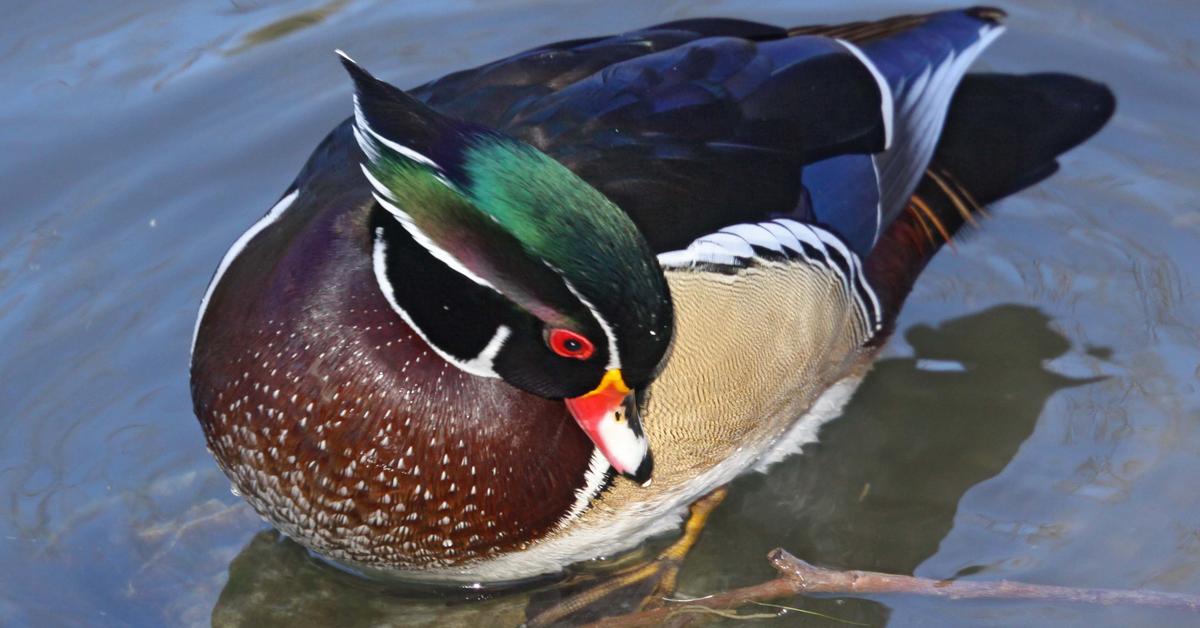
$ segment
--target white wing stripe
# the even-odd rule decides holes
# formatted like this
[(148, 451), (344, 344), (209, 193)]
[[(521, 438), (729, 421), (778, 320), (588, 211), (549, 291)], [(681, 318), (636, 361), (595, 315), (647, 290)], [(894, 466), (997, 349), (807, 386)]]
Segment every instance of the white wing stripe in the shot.
[(880, 184), (881, 180), (877, 157), (875, 154), (870, 157), (873, 172), (877, 195), (875, 230), (874, 236), (872, 240), (871, 249), (873, 249), (875, 244), (877, 243), (881, 234), (883, 226), (883, 196)]
[(836, 41), (854, 55), (872, 75), (876, 82), (881, 96), (881, 115), (883, 120), (885, 136), (884, 150), (892, 145), (895, 106), (893, 94), (888, 82), (872, 61), (855, 45), (845, 40), (837, 39)]
[(941, 133), (951, 100), (959, 82), (969, 67), (982, 51), (1005, 30), (1002, 26), (986, 25), (980, 28), (977, 40), (961, 50), (949, 52), (945, 58), (927, 68), (911, 80), (900, 82), (894, 89), (896, 112), (895, 144), (879, 157), (878, 164), (882, 211), (885, 216), (891, 216), (907, 203), (933, 153)]

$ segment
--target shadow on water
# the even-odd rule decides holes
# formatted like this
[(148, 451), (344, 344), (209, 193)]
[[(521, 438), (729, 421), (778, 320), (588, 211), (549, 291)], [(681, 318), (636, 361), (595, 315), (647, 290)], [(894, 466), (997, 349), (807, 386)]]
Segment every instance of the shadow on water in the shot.
[[(1063, 355), (1072, 348), (1068, 340), (1050, 327), (1050, 319), (1032, 306), (1003, 305), (934, 326), (917, 325), (903, 333), (915, 355), (879, 360), (839, 419), (824, 427), (820, 441), (762, 476), (744, 477), (710, 524), (705, 541), (687, 568), (683, 585), (688, 593), (698, 594), (751, 583), (774, 575), (763, 559), (760, 569), (729, 573), (722, 566), (745, 563), (747, 556), (764, 556), (772, 547), (782, 547), (817, 565), (910, 574), (935, 551), (953, 524), (958, 501), (973, 486), (1000, 473), (1031, 434), (1048, 398), (1057, 391), (1098, 380), (1067, 378), (1043, 368), (1044, 361)], [(844, 604), (829, 600), (803, 600), (805, 608), (850, 620), (881, 626), (889, 615), (885, 605), (859, 600)]]
[[(1098, 380), (1068, 378), (1045, 369), (1042, 363), (1070, 351), (1070, 342), (1050, 327), (1050, 318), (1030, 306), (1002, 305), (932, 327), (918, 324), (904, 334), (915, 356), (880, 360), (845, 411), (845, 415), (822, 430), (821, 441), (763, 475), (743, 477), (714, 516), (682, 573), (681, 594), (699, 595), (760, 581), (773, 575), (765, 561), (750, 560), (775, 547), (784, 547), (808, 561), (827, 566), (909, 573), (937, 551), (939, 543), (951, 529), (958, 501), (971, 487), (1000, 473), (1032, 431), (1048, 398), (1057, 391)], [(214, 625), (518, 625), (524, 618), (525, 593), (476, 602), (395, 595), (387, 586), (342, 573), (314, 560), (300, 547), (269, 531), (258, 534), (230, 565), (228, 582), (212, 614)], [(794, 604), (840, 619), (875, 625), (887, 623), (888, 607), (874, 601), (805, 599)], [(633, 607), (635, 600), (612, 600), (609, 609)]]

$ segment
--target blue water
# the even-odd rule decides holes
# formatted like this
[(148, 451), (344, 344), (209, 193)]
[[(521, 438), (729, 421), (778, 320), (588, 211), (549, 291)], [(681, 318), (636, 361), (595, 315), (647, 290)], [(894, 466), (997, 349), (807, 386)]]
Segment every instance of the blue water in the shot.
[[(519, 621), (524, 595), (457, 603), (407, 596), (326, 568), (275, 535), (235, 495), (206, 452), (189, 403), (186, 368), (195, 312), (209, 276), (229, 244), (276, 199), (321, 137), (350, 111), (349, 84), (330, 51), (341, 46), (391, 82), (411, 85), (547, 41), (613, 32), (680, 17), (720, 14), (794, 24), (864, 18), (951, 5), (932, 2), (638, 2), (264, 2), (6, 2), (0, 45), (0, 437), (0, 625), (505, 625)], [(682, 571), (682, 594), (700, 595), (770, 577), (764, 554), (779, 545), (811, 561), (839, 567), (888, 570), (936, 578), (1009, 579), (1068, 585), (1200, 593), (1200, 282), (1200, 117), (1200, 6), (1193, 2), (1027, 2), (1004, 3), (1011, 28), (977, 67), (1005, 71), (1070, 71), (1110, 83), (1120, 102), (1106, 131), (1063, 159), (1063, 171), (1044, 184), (995, 206), (984, 228), (938, 256), (916, 288), (894, 342), (845, 417), (826, 429), (821, 443), (764, 475), (739, 480)], [(969, 602), (891, 596), (787, 602), (869, 625), (1187, 625), (1197, 617), (1168, 611), (1007, 601)], [(778, 624), (840, 625), (791, 613)]]

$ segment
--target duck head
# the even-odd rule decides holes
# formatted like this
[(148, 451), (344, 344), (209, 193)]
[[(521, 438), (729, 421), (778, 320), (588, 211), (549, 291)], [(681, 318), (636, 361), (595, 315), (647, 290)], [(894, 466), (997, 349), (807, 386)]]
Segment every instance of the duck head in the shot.
[(379, 206), (372, 223), (374, 269), (381, 291), (398, 314), (446, 361), (474, 376), (496, 378), (541, 397), (564, 400), (572, 416), (617, 471), (644, 485), (650, 481), (653, 460), (639, 420), (639, 400), (664, 360), (673, 336), (673, 309), (665, 279), (647, 242), (625, 213), (563, 165), (529, 145), (491, 129), (443, 115), (368, 73), (339, 51), (355, 86), (354, 134), (363, 154), (361, 168)]

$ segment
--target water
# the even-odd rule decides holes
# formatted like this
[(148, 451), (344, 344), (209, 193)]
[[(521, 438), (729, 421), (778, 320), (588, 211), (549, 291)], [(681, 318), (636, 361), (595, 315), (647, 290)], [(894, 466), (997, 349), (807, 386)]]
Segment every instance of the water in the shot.
[[(366, 2), (100, 3), (49, 1), (7, 4), (0, 40), (0, 192), (0, 609), (2, 625), (383, 625), (507, 625), (520, 620), (524, 594), (475, 601), (395, 593), (391, 588), (330, 569), (273, 533), (234, 494), (205, 451), (188, 396), (186, 365), (195, 311), (211, 272), (229, 244), (273, 202), (323, 135), (349, 112), (349, 84), (330, 51), (341, 46), (386, 78), (407, 86), (549, 40), (612, 32), (685, 16), (723, 14), (796, 24), (876, 16), (902, 11), (895, 3), (708, 2), (704, 3)], [(1119, 111), (1107, 130), (1064, 159), (1063, 173), (995, 207), (983, 230), (938, 257), (915, 289), (895, 340), (848, 410), (805, 455), (737, 483), (681, 573), (681, 592), (697, 595), (770, 577), (764, 554), (777, 545), (822, 565), (916, 573), (931, 578), (1013, 579), (1067, 585), (1200, 592), (1200, 338), (1198, 181), (1200, 70), (1196, 3), (1037, 2), (1008, 3), (1010, 29), (978, 67), (1008, 71), (1067, 70), (1108, 82), (1119, 95)], [(876, 625), (1180, 625), (1197, 619), (1177, 612), (1003, 601), (969, 602), (889, 596), (791, 601), (838, 618)], [(792, 613), (778, 624), (838, 625)], [(913, 1), (904, 10), (944, 6)]]

